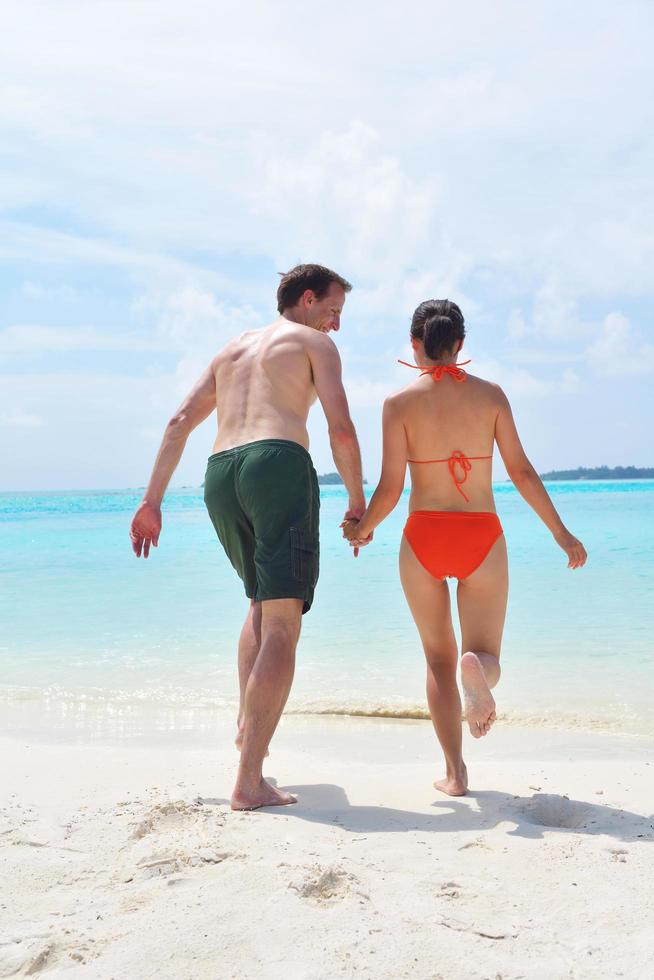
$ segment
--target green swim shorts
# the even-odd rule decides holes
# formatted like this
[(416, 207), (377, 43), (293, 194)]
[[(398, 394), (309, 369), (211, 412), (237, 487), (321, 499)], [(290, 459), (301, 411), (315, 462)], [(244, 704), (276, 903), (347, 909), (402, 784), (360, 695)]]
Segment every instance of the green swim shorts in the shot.
[(204, 487), (204, 500), (218, 537), (231, 563), (244, 583), (246, 595), (256, 601), (285, 598), (298, 598), (304, 601), (303, 614), (310, 609), (319, 572), (319, 486), (309, 453), (298, 443), (280, 439), (266, 439), (243, 445), (209, 456)]

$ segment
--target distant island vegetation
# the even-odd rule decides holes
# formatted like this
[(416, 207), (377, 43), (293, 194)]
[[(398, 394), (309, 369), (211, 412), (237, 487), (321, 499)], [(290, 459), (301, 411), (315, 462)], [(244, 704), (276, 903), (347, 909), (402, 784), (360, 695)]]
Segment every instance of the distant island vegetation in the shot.
[(598, 466), (600, 467), (588, 468), (581, 467), (569, 470), (552, 471), (540, 474), (542, 480), (593, 480), (616, 479), (654, 479), (654, 468), (640, 468), (632, 466), (619, 467)]
[[(318, 474), (318, 483), (322, 485), (343, 485), (343, 481), (337, 471), (324, 474)], [(363, 483), (367, 485), (367, 480), (363, 478)]]

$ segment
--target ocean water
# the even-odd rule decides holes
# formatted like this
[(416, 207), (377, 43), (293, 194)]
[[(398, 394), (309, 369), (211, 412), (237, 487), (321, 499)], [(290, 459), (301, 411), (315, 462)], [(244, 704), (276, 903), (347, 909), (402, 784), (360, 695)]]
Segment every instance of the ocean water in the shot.
[[(175, 737), (209, 737), (218, 715), (235, 712), (237, 702), (236, 643), (248, 602), (215, 537), (198, 490), (171, 491), (166, 497), (160, 546), (147, 561), (134, 559), (128, 536), (129, 521), (141, 495), (135, 491), (0, 494), (0, 732), (80, 738), (137, 738), (149, 733), (168, 733)], [(652, 711), (654, 652), (653, 558), (654, 554), (654, 481), (551, 483), (548, 488), (567, 526), (584, 541), (590, 556), (586, 568), (572, 572), (548, 533), (510, 484), (497, 484), (496, 499), (509, 550), (511, 587), (502, 659), (503, 677), (496, 693), (502, 723), (607, 729), (625, 733), (654, 732)], [(423, 654), (400, 588), (397, 558), (408, 493), (357, 560), (341, 539), (338, 525), (347, 501), (342, 487), (325, 487), (321, 496), (321, 574), (313, 609), (304, 619), (290, 712), (426, 717)]]

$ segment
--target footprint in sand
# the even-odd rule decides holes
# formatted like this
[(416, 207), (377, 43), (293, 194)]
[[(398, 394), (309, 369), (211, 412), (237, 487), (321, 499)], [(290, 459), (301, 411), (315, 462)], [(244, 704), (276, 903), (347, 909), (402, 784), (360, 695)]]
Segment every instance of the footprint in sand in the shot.
[(489, 851), (493, 850), (484, 840), (483, 838), (478, 838), (459, 847), (458, 850), (461, 851), (477, 848)]
[(451, 881), (440, 884), (440, 896), (451, 899), (458, 899), (461, 895), (461, 887), (458, 883)]
[(0, 977), (7, 977), (19, 975), (28, 976), (37, 974), (51, 964), (56, 948), (54, 943), (45, 943), (43, 939), (27, 938), (20, 940), (16, 940), (5, 945), (0, 950)]
[(150, 853), (137, 862), (137, 871), (140, 878), (166, 877), (190, 868), (194, 868), (212, 864), (217, 865), (234, 856), (231, 852), (218, 852), (206, 848), (202, 848), (195, 852), (182, 850), (165, 853)]
[(590, 808), (582, 803), (571, 801), (565, 797), (552, 794), (537, 794), (530, 799), (517, 804), (513, 809), (528, 823), (549, 828), (574, 829), (585, 825), (589, 816)]
[(357, 889), (360, 884), (356, 876), (335, 866), (324, 868), (317, 865), (310, 869), (308, 874), (299, 882), (291, 882), (288, 887), (296, 891), (300, 897), (314, 901), (320, 905), (332, 904), (351, 896), (367, 901), (370, 897)]
[[(139, 822), (131, 834), (132, 839), (140, 839), (151, 834), (178, 830), (188, 825), (189, 817), (193, 821), (207, 817), (210, 813), (198, 803), (189, 804), (182, 800), (154, 806)], [(214, 821), (220, 823), (224, 822), (224, 816), (213, 814)]]
[(144, 814), (133, 829), (123, 850), (118, 879), (124, 883), (156, 877), (167, 877), (184, 871), (209, 865), (217, 865), (228, 859), (242, 856), (224, 848), (218, 836), (225, 821), (225, 815), (199, 804), (176, 801), (154, 806)]

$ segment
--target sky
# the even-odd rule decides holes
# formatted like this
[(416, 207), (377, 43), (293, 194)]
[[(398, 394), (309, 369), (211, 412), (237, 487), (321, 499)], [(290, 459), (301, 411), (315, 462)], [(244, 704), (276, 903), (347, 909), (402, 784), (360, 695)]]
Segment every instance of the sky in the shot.
[[(526, 451), (538, 470), (601, 465), (654, 465), (654, 279), (654, 71), (650, 49), (654, 12), (650, 2), (476, 2), (341, 2), (319, 6), (287, 0), (233, 4), (195, 0), (4, 0), (0, 22), (0, 490), (137, 487), (146, 484), (165, 424), (208, 361), (233, 334), (272, 321), (279, 273), (302, 261), (326, 263), (353, 282), (337, 340), (367, 477), (374, 482), (380, 467), (380, 412), (384, 396), (413, 380), (396, 360), (407, 356), (411, 311), (425, 298), (453, 298), (465, 312), (470, 370), (500, 384), (509, 396)], [(171, 486), (199, 486), (214, 439), (211, 419), (194, 431)], [(310, 417), (311, 450), (318, 472), (333, 470), (324, 418), (316, 407)]]

